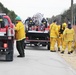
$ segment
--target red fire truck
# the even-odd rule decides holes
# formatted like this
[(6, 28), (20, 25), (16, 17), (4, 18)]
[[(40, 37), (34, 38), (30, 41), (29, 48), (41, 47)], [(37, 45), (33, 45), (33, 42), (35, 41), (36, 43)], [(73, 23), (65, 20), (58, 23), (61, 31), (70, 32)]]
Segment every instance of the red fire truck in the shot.
[(0, 18), (1, 21), (2, 19), (3, 23), (0, 22), (0, 60), (11, 61), (13, 61), (13, 57), (14, 43), (14, 25), (11, 21), (10, 17), (7, 15), (3, 13), (0, 13), (0, 16), (3, 18)]

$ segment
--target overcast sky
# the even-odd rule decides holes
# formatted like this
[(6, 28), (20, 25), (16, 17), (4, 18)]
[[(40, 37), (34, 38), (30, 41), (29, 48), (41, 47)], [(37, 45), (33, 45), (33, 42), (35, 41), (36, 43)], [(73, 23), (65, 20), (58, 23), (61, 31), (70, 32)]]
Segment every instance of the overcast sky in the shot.
[[(30, 17), (37, 13), (41, 13), (44, 14), (44, 17), (49, 17), (49, 18), (53, 16), (53, 15), (57, 15), (61, 13), (63, 13), (63, 11), (67, 10), (71, 5), (71, 0), (1, 0), (0, 2), (6, 7), (10, 10), (12, 10), (23, 19), (25, 19), (30, 16)], [(74, 0), (74, 3), (76, 3), (76, 0)]]

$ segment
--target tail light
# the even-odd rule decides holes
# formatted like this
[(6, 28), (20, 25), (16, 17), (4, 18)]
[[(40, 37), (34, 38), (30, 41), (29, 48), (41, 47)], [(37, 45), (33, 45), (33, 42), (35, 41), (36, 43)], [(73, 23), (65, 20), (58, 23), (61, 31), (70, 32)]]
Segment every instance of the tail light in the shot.
[(30, 38), (26, 37), (26, 41), (27, 40)]
[(47, 39), (50, 40), (50, 38)]
[(8, 44), (6, 43), (4, 43), (3, 47), (6, 48), (8, 47)]

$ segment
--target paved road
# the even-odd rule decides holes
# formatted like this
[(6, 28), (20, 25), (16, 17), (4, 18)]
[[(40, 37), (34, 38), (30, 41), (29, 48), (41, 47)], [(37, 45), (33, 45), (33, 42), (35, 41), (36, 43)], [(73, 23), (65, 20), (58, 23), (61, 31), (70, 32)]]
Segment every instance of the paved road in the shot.
[(14, 58), (13, 62), (2, 62), (1, 60), (0, 65), (0, 75), (76, 75), (76, 71), (71, 68), (64, 60), (64, 59), (61, 58), (57, 53), (53, 53), (48, 50), (46, 50), (45, 46), (44, 48), (36, 47), (35, 48), (31, 47), (27, 47), (25, 51), (25, 58), (19, 58), (17, 57), (18, 53), (15, 47), (14, 52)]

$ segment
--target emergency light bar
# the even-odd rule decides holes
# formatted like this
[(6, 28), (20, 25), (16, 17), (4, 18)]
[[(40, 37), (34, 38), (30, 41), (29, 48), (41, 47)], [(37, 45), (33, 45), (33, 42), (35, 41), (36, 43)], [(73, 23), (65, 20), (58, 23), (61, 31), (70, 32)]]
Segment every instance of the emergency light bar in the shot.
[(1, 16), (2, 14), (2, 16), (7, 14), (5, 13), (0, 13)]

